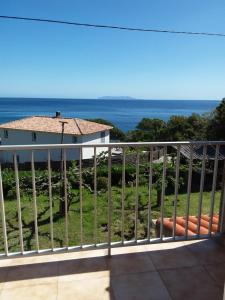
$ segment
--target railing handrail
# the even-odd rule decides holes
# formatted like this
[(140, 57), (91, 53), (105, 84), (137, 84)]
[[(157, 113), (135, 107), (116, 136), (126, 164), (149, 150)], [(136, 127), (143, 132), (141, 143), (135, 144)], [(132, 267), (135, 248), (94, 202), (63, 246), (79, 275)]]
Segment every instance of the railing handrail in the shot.
[(96, 143), (88, 144), (84, 143), (74, 144), (38, 144), (32, 145), (34, 144), (22, 145), (1, 145), (0, 147), (0, 151), (5, 151), (26, 150), (38, 150), (57, 149), (78, 148), (83, 147), (87, 148), (94, 147), (107, 147), (111, 148), (124, 147), (131, 146), (129, 147), (150, 146), (167, 146), (188, 145), (225, 145), (225, 141), (177, 141), (173, 142), (129, 142), (107, 143)]

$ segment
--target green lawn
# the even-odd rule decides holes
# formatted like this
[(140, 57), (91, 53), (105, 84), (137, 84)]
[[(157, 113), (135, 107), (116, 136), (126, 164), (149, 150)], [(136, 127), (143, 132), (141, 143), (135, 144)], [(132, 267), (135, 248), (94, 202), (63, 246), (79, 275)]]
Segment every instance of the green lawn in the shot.
[[(25, 194), (21, 193), (21, 200), (23, 227), (24, 245), (25, 250), (30, 250), (35, 249), (35, 244), (33, 208), (32, 194)], [(48, 195), (37, 195), (38, 221), (39, 237), (40, 249), (50, 248), (49, 203)], [(94, 198), (92, 193), (84, 187), (83, 192), (83, 230), (84, 236), (83, 240), (84, 244), (90, 244), (94, 243)], [(15, 197), (10, 198), (5, 201), (5, 205), (7, 228), (9, 247), (10, 251), (20, 251), (18, 235), (17, 210)], [(79, 191), (73, 190), (74, 194), (69, 211), (68, 216), (69, 246), (79, 245), (80, 241), (80, 212)], [(100, 193), (97, 198), (97, 243), (107, 242), (107, 193)], [(127, 187), (125, 193), (125, 238), (128, 240), (134, 238), (134, 220), (135, 200), (136, 194), (135, 188)], [(121, 240), (121, 189), (113, 186), (112, 191), (113, 207), (112, 216), (113, 220), (112, 233), (112, 238), (115, 242)], [(148, 190), (147, 186), (139, 186), (139, 207), (138, 238), (145, 238), (147, 233), (148, 194)], [(65, 218), (59, 215), (58, 210), (60, 200), (54, 197), (54, 205), (53, 209), (54, 215), (54, 247), (61, 247), (65, 246)], [(172, 216), (174, 195), (165, 195), (164, 214), (167, 218)], [(177, 215), (181, 216), (185, 215), (187, 194), (180, 194), (178, 198)], [(190, 204), (190, 215), (197, 215), (198, 209), (199, 193), (192, 193)], [(210, 202), (211, 192), (204, 192), (203, 197), (202, 213), (206, 214), (210, 212)], [(160, 209), (156, 207), (156, 191), (153, 189), (152, 198), (152, 219), (157, 219), (160, 215)], [(215, 200), (214, 211), (218, 213), (219, 207), (220, 193), (218, 190), (215, 195)], [(4, 251), (3, 250), (2, 223), (0, 218), (0, 252)], [(151, 233), (154, 234), (153, 228)]]

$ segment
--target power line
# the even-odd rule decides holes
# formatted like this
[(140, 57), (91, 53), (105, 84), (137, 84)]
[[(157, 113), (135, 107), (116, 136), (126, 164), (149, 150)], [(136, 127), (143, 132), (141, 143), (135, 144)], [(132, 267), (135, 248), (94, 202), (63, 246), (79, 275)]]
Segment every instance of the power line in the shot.
[(74, 22), (58, 20), (48, 19), (32, 18), (28, 17), (8, 16), (3, 16), (0, 16), (1, 19), (3, 19), (20, 20), (27, 21), (44, 22), (49, 23), (54, 23), (61, 24), (78, 26), (87, 27), (97, 28), (108, 29), (123, 30), (130, 31), (147, 32), (164, 33), (177, 34), (190, 35), (211, 36), (225, 37), (225, 33), (202, 32), (182, 31), (170, 30), (158, 29), (144, 28), (128, 27), (109, 25), (98, 24), (82, 23)]

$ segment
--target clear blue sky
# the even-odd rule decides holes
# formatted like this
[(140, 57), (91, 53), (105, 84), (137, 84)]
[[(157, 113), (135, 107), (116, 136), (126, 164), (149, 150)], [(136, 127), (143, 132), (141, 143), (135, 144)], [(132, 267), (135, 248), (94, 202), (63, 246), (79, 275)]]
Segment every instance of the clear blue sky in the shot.
[[(41, 97), (54, 97), (89, 98), (107, 95), (120, 96), (128, 95), (139, 98), (152, 99), (220, 99), (225, 96), (225, 38), (213, 37), (186, 36), (166, 34), (130, 32), (110, 30), (90, 29), (71, 26), (6, 20), (0, 20), (0, 34), (1, 38), (0, 53), (0, 96)], [(127, 26), (131, 26), (193, 31), (205, 31), (225, 33), (225, 0), (214, 1), (210, 0), (159, 0), (155, 1), (145, 0), (42, 0), (0, 0), (0, 14), (44, 18), (58, 19), (81, 22)]]

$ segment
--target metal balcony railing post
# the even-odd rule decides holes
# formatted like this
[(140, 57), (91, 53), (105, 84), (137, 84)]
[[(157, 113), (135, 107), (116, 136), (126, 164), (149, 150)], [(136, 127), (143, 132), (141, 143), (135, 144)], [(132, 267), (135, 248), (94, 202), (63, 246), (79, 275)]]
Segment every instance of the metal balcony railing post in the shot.
[(148, 193), (148, 217), (147, 237), (148, 241), (150, 241), (151, 235), (151, 222), (152, 222), (151, 218), (151, 214), (152, 196), (153, 174), (153, 147), (150, 147), (149, 154), (149, 172)]
[(68, 225), (68, 195), (67, 178), (67, 165), (66, 161), (67, 161), (66, 153), (66, 149), (63, 149), (63, 176), (64, 194), (65, 212), (65, 242), (67, 249), (69, 246), (69, 242)]
[(34, 217), (35, 235), (36, 246), (36, 250), (39, 251), (39, 241), (38, 224), (38, 220), (37, 205), (36, 188), (35, 170), (34, 161), (34, 151), (32, 151), (31, 154), (31, 165), (32, 177), (32, 181), (33, 199), (33, 203)]
[(97, 220), (97, 158), (96, 147), (94, 147), (94, 241), (95, 247), (97, 244), (97, 227), (98, 229), (97, 223), (98, 225)]
[(112, 233), (111, 233), (112, 215), (112, 190), (111, 183), (112, 185), (111, 178), (111, 173), (112, 165), (111, 154), (112, 150), (110, 146), (108, 149), (108, 256), (111, 256), (111, 237)]
[(7, 236), (6, 219), (5, 213), (4, 198), (3, 187), (2, 180), (2, 176), (1, 163), (0, 166), (0, 207), (1, 213), (2, 225), (3, 235), (4, 243), (5, 255), (8, 256), (8, 243)]
[(135, 241), (137, 244), (138, 236), (138, 222), (139, 206), (139, 169), (140, 159), (140, 155), (139, 151), (137, 151), (136, 168), (136, 186), (135, 207)]
[(51, 244), (52, 252), (54, 249), (54, 239), (53, 222), (53, 203), (52, 194), (52, 190), (51, 167), (51, 154), (49, 149), (48, 152), (48, 176), (49, 194), (49, 203), (50, 225), (50, 234)]
[(19, 235), (20, 245), (21, 252), (23, 255), (24, 250), (23, 239), (23, 233), (22, 222), (21, 205), (20, 191), (19, 178), (18, 169), (17, 156), (15, 152), (14, 155), (14, 170), (15, 174), (16, 188), (17, 208), (18, 222), (19, 231)]
[(218, 159), (219, 149), (219, 145), (216, 145), (216, 150), (214, 163), (213, 178), (212, 188), (211, 195), (210, 212), (209, 232), (210, 237), (211, 236), (212, 230), (213, 218), (214, 210), (215, 194), (217, 181), (218, 165)]
[(220, 205), (219, 216), (219, 224), (218, 231), (223, 234), (225, 234), (225, 161), (224, 159), (223, 170), (222, 180), (221, 189)]
[(160, 216), (160, 221), (161, 219), (160, 226), (160, 239), (162, 242), (163, 238), (164, 232), (163, 226), (164, 214), (164, 206), (166, 182), (166, 176), (167, 158), (167, 146), (164, 146), (163, 151), (163, 165), (162, 178), (162, 182), (161, 199)]
[(80, 209), (80, 246), (83, 247), (83, 186), (82, 169), (82, 147), (80, 147), (79, 156), (79, 191)]
[(122, 196), (121, 203), (121, 211), (122, 209), (121, 216), (121, 236), (122, 244), (124, 244), (124, 232), (125, 214), (125, 197), (125, 193), (126, 177), (125, 179), (126, 173), (126, 149), (124, 146), (123, 150), (122, 165), (122, 193), (121, 198)]
[(179, 182), (180, 164), (180, 146), (178, 146), (177, 149), (176, 165), (175, 178), (175, 194), (174, 199), (173, 216), (173, 233), (172, 231), (173, 238), (175, 241), (176, 233), (176, 227), (177, 209), (178, 196)]
[(188, 230), (189, 220), (190, 202), (191, 193), (192, 179), (193, 161), (193, 145), (190, 145), (190, 158), (189, 162), (188, 177), (187, 197), (186, 208), (185, 226), (185, 239), (189, 238), (188, 237)]
[(204, 189), (205, 175), (206, 155), (207, 151), (207, 145), (204, 145), (203, 147), (203, 151), (202, 164), (201, 169), (200, 186), (199, 196), (198, 211), (198, 219), (197, 228), (197, 232), (198, 238), (200, 235), (201, 219), (202, 209), (203, 193)]

